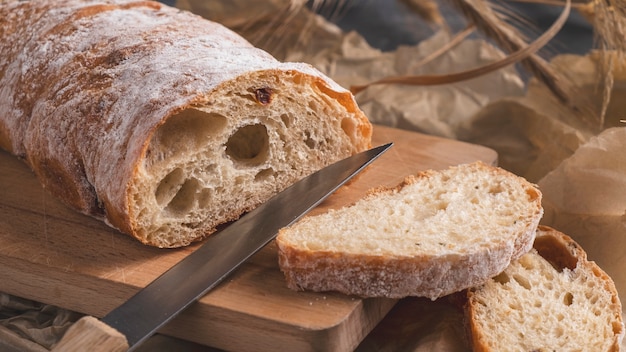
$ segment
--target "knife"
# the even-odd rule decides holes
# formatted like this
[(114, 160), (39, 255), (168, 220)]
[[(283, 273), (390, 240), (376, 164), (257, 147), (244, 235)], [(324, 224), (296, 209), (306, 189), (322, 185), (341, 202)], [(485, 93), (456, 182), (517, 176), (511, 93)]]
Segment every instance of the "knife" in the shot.
[(213, 234), (206, 239), (203, 245), (138, 292), (124, 303), (110, 312), (100, 320), (91, 316), (85, 316), (72, 325), (52, 351), (56, 352), (77, 351), (107, 352), (132, 351), (178, 314), (213, 288), (254, 254), (275, 238), (279, 229), (291, 225), (315, 207), (391, 147), (393, 143), (388, 143), (334, 163), (300, 180), (276, 195), (266, 202), (223, 229)]

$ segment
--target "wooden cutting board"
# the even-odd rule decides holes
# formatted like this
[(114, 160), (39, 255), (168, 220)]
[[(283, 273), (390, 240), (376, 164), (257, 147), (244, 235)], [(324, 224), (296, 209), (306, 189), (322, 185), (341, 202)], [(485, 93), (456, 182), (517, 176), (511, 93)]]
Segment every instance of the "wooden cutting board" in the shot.
[[(44, 191), (29, 169), (23, 163), (4, 151), (0, 152), (0, 291), (98, 317), (103, 316), (194, 250), (197, 245), (175, 250), (146, 247), (95, 220), (68, 209)], [(224, 282), (168, 324), (159, 332), (187, 340), (227, 350), (252, 351), (304, 351), (309, 350), (342, 351), (354, 349), (398, 301), (389, 299), (363, 299), (332, 293), (295, 292), (287, 289), (277, 263), (276, 247), (272, 242)], [(348, 186), (343, 187), (317, 208), (314, 212), (351, 203), (363, 196), (368, 189), (380, 186), (394, 186), (407, 175), (429, 168), (440, 169), (452, 165), (479, 160), (495, 165), (498, 157), (493, 150), (479, 146), (375, 125), (373, 146), (394, 141), (394, 146)]]

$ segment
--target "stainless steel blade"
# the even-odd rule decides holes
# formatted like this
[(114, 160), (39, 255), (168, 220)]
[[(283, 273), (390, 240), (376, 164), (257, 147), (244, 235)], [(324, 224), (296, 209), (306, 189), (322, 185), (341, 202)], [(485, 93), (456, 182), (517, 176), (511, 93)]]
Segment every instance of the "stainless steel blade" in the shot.
[(101, 321), (125, 335), (131, 351), (179, 313), (214, 287), (255, 253), (275, 238), (279, 229), (293, 223), (316, 206), (341, 186), (358, 173), (384, 152), (391, 147), (390, 143), (385, 145), (360, 153), (331, 165), (297, 182), (238, 220), (206, 239), (204, 244), (124, 303), (105, 316)]

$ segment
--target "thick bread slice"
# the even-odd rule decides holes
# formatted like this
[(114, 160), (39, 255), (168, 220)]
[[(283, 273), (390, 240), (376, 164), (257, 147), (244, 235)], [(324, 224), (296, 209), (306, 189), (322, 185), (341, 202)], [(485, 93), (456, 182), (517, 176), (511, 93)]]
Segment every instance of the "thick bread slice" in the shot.
[(542, 215), (541, 194), (535, 185), (502, 169), (477, 162), (454, 167), (441, 171), (427, 171), (409, 177), (396, 188), (373, 190), (368, 196), (351, 206), (316, 216), (305, 218), (294, 225), (279, 232), (277, 240), (280, 267), (290, 288), (318, 291), (336, 291), (368, 297), (389, 297), (422, 296), (434, 299), (481, 283), (505, 269), (512, 259), (516, 259), (531, 248), (538, 223)]
[(539, 226), (533, 250), (510, 264), (505, 271), (482, 285), (468, 290), (466, 310), (474, 351), (618, 351), (624, 334), (621, 305), (616, 288), (611, 278), (593, 262), (587, 260), (586, 254), (578, 244), (565, 234), (545, 226)]
[(84, 213), (97, 217), (146, 244), (162, 247), (184, 246), (213, 232), (218, 225), (237, 218), (300, 178), (333, 162), (370, 147), (372, 127), (350, 93), (309, 65), (296, 63), (281, 63), (224, 27), (187, 12), (149, 1), (107, 0), (17, 1), (0, 1), (0, 146), (26, 160), (46, 188), (69, 205)]

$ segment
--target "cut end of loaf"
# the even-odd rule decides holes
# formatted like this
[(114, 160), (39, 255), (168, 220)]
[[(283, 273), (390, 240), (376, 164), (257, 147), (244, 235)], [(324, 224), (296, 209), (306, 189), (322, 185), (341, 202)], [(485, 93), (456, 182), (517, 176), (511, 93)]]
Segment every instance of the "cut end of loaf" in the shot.
[(567, 350), (618, 351), (624, 334), (621, 304), (614, 284), (610, 277), (594, 263), (587, 260), (585, 252), (568, 236), (548, 227), (540, 226), (533, 250), (512, 263), (505, 271), (484, 284), (468, 291), (467, 312), (474, 351), (499, 351), (505, 345), (507, 349), (527, 351), (563, 351)]
[(145, 161), (139, 168), (130, 192), (131, 216), (134, 226), (131, 232), (143, 243), (160, 247), (181, 247), (203, 238), (213, 232), (218, 225), (234, 220), (299, 179), (331, 163), (371, 147), (371, 125), (355, 105), (344, 104), (319, 89), (325, 85), (320, 79), (294, 71), (282, 71), (279, 76), (273, 71), (259, 71), (222, 84), (206, 98), (167, 118), (154, 134), (145, 152)]
[(362, 296), (400, 298), (408, 296), (421, 296), (433, 299), (479, 284), (502, 271), (511, 261), (530, 250), (538, 223), (543, 213), (540, 191), (531, 183), (502, 169), (478, 162), (454, 167), (441, 171), (427, 171), (407, 178), (404, 183), (393, 189), (378, 189), (352, 206), (301, 220), (293, 226), (280, 231), (277, 238), (280, 265), (290, 288), (318, 291), (335, 291)]
[(26, 160), (43, 184), (51, 193), (76, 210), (95, 217), (149, 245), (161, 247), (184, 246), (211, 233), (217, 225), (232, 220), (303, 176), (332, 162), (370, 147), (371, 127), (350, 93), (309, 65), (298, 63), (282, 63), (225, 27), (188, 12), (154, 2), (125, 0), (68, 0), (64, 1), (0, 1), (0, 30), (4, 33), (0, 58), (0, 145)]

